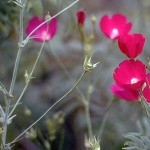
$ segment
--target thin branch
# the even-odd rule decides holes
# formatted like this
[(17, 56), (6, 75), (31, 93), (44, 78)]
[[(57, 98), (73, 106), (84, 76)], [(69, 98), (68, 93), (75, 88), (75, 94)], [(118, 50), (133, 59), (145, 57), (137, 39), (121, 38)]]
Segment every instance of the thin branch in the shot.
[(31, 35), (38, 29), (45, 24), (54, 18), (58, 16), (63, 13), (63, 12), (67, 10), (79, 1), (80, 0), (77, 0), (71, 4), (56, 14), (48, 19), (47, 19), (33, 30), (26, 38), (24, 41), (25, 41), (27, 40), (27, 42), (29, 38), (30, 40)]
[(60, 102), (68, 95), (73, 91), (80, 82), (84, 76), (86, 72), (84, 71), (74, 86), (64, 95), (57, 101), (55, 102), (57, 103), (55, 103), (45, 111), (45, 113), (40, 117), (31, 125), (26, 129), (17, 137), (11, 142), (8, 144), (11, 144), (15, 142), (22, 136), (31, 128), (43, 118), (46, 114)]

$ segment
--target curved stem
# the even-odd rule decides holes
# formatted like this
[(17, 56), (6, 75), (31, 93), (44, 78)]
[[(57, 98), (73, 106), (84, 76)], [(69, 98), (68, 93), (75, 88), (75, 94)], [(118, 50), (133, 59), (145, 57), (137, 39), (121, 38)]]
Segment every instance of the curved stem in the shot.
[(87, 103), (85, 105), (85, 114), (87, 123), (88, 133), (89, 138), (92, 138), (93, 137), (93, 133), (91, 120), (90, 113), (90, 106), (89, 108), (90, 104), (90, 100), (91, 90), (91, 84), (90, 86), (91, 82), (91, 73), (90, 76), (88, 79), (88, 83), (87, 94), (86, 99), (87, 97)]
[[(66, 10), (73, 6), (73, 5), (79, 1), (80, 0), (78, 0), (74, 2), (67, 7), (61, 11), (57, 13), (57, 14), (52, 17), (48, 19), (37, 27), (29, 34), (25, 40), (29, 39), (32, 34), (38, 29), (42, 26), (47, 23), (52, 19), (64, 12)], [(14, 111), (19, 103), (27, 88), (29, 83), (27, 81), (27, 83), (24, 88), (20, 96), (15, 104), (15, 105), (11, 111), (9, 115), (10, 117)], [(30, 77), (32, 77), (32, 75), (36, 66), (40, 56), (45, 43), (45, 40), (42, 45), (39, 53), (35, 63), (31, 72), (29, 76)], [(46, 34), (45, 38), (47, 36)]]
[[(51, 50), (50, 42), (49, 44), (50, 50), (55, 58), (58, 62), (60, 66), (66, 75), (69, 79), (73, 79), (73, 78), (68, 71), (59, 57), (55, 52), (52, 48)], [(80, 94), (81, 98), (82, 99), (80, 99), (83, 104), (87, 103), (86, 102), (86, 100), (84, 96), (80, 90), (78, 86), (77, 85), (76, 89), (79, 94)], [(48, 52), (49, 52), (49, 51), (48, 50)]]
[[(3, 123), (3, 127), (2, 142), (2, 149), (6, 150), (5, 149), (6, 145), (7, 132), (8, 122), (9, 117), (9, 113), (11, 102), (12, 95), (14, 88), (16, 80), (17, 73), (19, 64), (22, 51), (22, 47), (19, 47), (19, 48), (16, 59), (14, 69), (11, 83), (9, 93), (9, 95), (6, 100), (6, 104), (5, 115)], [(24, 41), (23, 40), (23, 17), (24, 9), (22, 8), (20, 8), (20, 42)]]
[(51, 17), (42, 23), (38, 26), (27, 36), (25, 40), (29, 39), (35, 31), (48, 22), (62, 13), (71, 7), (79, 1), (80, 0), (77, 0), (71, 4), (59, 12), (55, 15)]
[(84, 71), (74, 86), (64, 95), (50, 107), (46, 110), (44, 114), (40, 117), (31, 125), (26, 129), (17, 137), (11, 142), (8, 144), (11, 144), (15, 142), (23, 135), (31, 128), (43, 118), (46, 114), (60, 102), (68, 95), (75, 89), (75, 87), (79, 84), (86, 72)]
[[(10, 87), (9, 94), (12, 95), (14, 88), (16, 80), (17, 73), (20, 60), (22, 52), (22, 48), (23, 49), (20, 45), (19, 48), (17, 55), (15, 64), (14, 68), (13, 75)], [(19, 39), (21, 40), (19, 42), (21, 43), (23, 40), (23, 19), (24, 9), (23, 8), (19, 8), (21, 9), (20, 12), (20, 36), (19, 34), (20, 38)]]
[[(9, 115), (9, 117), (10, 117), (18, 105), (24, 94), (29, 84), (30, 80), (32, 77), (34, 71), (36, 67), (40, 57), (43, 50), (43, 49), (45, 42), (45, 40), (44, 41), (44, 42), (43, 42), (37, 57), (32, 69), (30, 73), (28, 78), (30, 79), (27, 81), (25, 86), (17, 101), (11, 111)], [(45, 38), (46, 39), (48, 28), (47, 29), (46, 33)]]
[(106, 122), (108, 118), (108, 116), (110, 112), (111, 107), (115, 99), (115, 97), (113, 97), (108, 103), (106, 107), (106, 111), (104, 116), (102, 120), (102, 122), (98, 131), (98, 136), (101, 143), (101, 141), (102, 137), (106, 123)]
[(149, 120), (150, 122), (150, 113), (149, 112), (150, 108), (145, 99), (143, 95), (141, 90), (139, 90), (139, 95), (141, 99), (140, 102), (143, 108), (146, 113), (147, 117)]

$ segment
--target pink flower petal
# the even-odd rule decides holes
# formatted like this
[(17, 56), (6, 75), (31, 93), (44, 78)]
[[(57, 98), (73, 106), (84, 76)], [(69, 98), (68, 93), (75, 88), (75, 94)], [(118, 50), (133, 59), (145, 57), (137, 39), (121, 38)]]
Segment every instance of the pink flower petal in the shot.
[(109, 16), (106, 15), (101, 18), (100, 23), (101, 24), (99, 24), (102, 31), (108, 38), (113, 39), (118, 39), (118, 37), (124, 34), (126, 34), (131, 30), (132, 24), (129, 22), (128, 24), (126, 17), (124, 15), (117, 13), (119, 14), (114, 14), (110, 19)]
[(147, 73), (146, 80), (146, 86), (143, 91), (143, 95), (147, 102), (150, 103), (150, 72), (148, 75)]
[(122, 52), (130, 58), (134, 58), (138, 56), (142, 52), (145, 41), (145, 37), (141, 34), (130, 34), (121, 36), (120, 37), (118, 41), (118, 45), (121, 51)]
[(77, 15), (78, 24), (84, 25), (85, 20), (86, 16), (85, 11), (81, 10), (77, 12), (76, 17)]
[(114, 79), (118, 85), (119, 85), (125, 88), (129, 89), (136, 90), (140, 89), (145, 81), (146, 77), (146, 68), (145, 66), (141, 61), (137, 60), (129, 59), (131, 60), (125, 60), (119, 64), (119, 65), (115, 70), (113, 74)]
[[(57, 20), (58, 19), (54, 18), (48, 23), (48, 27), (47, 24), (45, 24), (35, 31), (31, 36), (34, 37), (33, 39), (38, 42), (43, 42), (45, 39), (45, 35), (46, 37), (46, 41), (48, 41), (53, 38), (57, 31)], [(34, 29), (46, 20), (44, 19), (40, 19), (37, 17), (33, 17), (28, 23), (26, 30), (26, 34), (29, 35), (33, 30)], [(47, 26), (48, 28), (48, 33), (47, 30)]]
[(128, 90), (116, 84), (112, 84), (110, 88), (112, 93), (118, 97), (119, 98), (129, 101), (137, 101), (139, 96), (138, 92), (135, 90), (136, 91), (131, 90)]

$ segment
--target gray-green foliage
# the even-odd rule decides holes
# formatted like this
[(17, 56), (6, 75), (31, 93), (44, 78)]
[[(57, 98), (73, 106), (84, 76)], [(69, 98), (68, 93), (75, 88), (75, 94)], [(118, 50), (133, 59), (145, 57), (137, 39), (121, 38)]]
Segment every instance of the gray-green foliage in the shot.
[(7, 3), (7, 1), (3, 0), (1, 0), (0, 3), (0, 34), (1, 32), (0, 37), (1, 41), (6, 38), (13, 35), (11, 35), (14, 31), (16, 27), (17, 29), (18, 17), (18, 8), (12, 3)]
[(130, 132), (126, 134), (125, 133), (125, 137), (129, 140), (125, 142), (124, 145), (125, 147), (122, 149), (127, 150), (150, 150), (150, 123), (146, 118), (142, 118), (144, 119), (140, 122), (138, 120), (137, 125), (139, 132)]

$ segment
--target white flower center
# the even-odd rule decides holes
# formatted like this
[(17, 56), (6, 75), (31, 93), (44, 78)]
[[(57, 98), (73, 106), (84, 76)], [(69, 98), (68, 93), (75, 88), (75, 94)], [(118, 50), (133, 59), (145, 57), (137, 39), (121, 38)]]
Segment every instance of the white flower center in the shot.
[(50, 35), (47, 33), (45, 32), (47, 31), (43, 31), (41, 35), (41, 38), (44, 40), (49, 40), (50, 39)]
[(119, 35), (118, 29), (114, 28), (111, 33), (111, 35), (110, 35), (112, 39), (113, 39)]
[(132, 78), (131, 80), (131, 84), (134, 84), (138, 82), (138, 79), (136, 78)]

